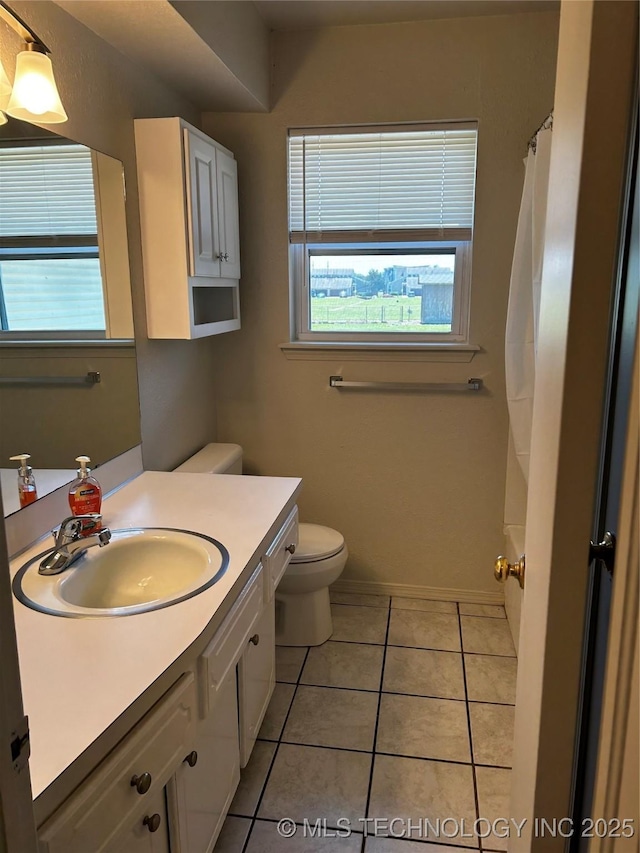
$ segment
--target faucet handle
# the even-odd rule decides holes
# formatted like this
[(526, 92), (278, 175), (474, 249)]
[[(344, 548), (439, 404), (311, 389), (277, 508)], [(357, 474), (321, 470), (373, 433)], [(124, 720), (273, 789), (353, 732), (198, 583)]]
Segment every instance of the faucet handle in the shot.
[(67, 544), (83, 536), (89, 535), (94, 530), (101, 527), (102, 515), (98, 513), (90, 513), (82, 515), (68, 517), (61, 522), (56, 539), (56, 545), (62, 545)]

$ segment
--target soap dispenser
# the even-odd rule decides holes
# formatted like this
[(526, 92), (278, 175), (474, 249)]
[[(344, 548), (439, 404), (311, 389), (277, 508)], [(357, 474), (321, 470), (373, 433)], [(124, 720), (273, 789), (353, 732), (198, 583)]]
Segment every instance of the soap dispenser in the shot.
[(20, 507), (22, 508), (36, 501), (37, 499), (37, 492), (35, 479), (32, 468), (27, 462), (31, 458), (29, 454), (24, 453), (10, 457), (10, 461), (19, 461), (20, 465), (18, 472), (18, 490)]
[[(81, 465), (77, 471), (77, 477), (69, 486), (69, 505), (73, 516), (79, 516), (94, 513), (99, 514), (101, 510), (102, 494), (101, 486), (95, 478), (91, 476), (91, 470), (87, 464), (92, 460), (87, 456), (80, 456), (75, 459)], [(92, 527), (94, 533), (96, 528)]]

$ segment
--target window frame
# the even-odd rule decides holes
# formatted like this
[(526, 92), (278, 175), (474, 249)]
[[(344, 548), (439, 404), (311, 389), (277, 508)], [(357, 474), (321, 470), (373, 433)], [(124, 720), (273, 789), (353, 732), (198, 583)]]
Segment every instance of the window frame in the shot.
[[(336, 243), (308, 244), (300, 243), (290, 244), (291, 287), (293, 296), (295, 324), (295, 340), (302, 342), (345, 342), (434, 344), (435, 343), (468, 343), (471, 249), (470, 241), (414, 241), (401, 243)], [(370, 254), (374, 257), (415, 254), (420, 256), (450, 254), (455, 255), (451, 332), (359, 332), (315, 331), (310, 328), (311, 316), (309, 258), (311, 254), (321, 257), (324, 253), (336, 255)]]
[[(99, 243), (99, 212), (96, 208), (96, 232), (56, 233), (0, 235), (0, 261), (61, 260), (99, 260), (105, 328), (101, 329), (39, 329), (33, 328), (16, 330), (5, 328), (8, 324), (6, 313), (3, 285), (0, 276), (0, 345), (20, 343), (29, 344), (40, 341), (47, 341), (64, 343), (68, 341), (95, 342), (107, 341), (108, 319), (103, 264)], [(95, 168), (93, 152), (86, 146), (63, 137), (53, 138), (5, 139), (0, 147), (11, 149), (23, 148), (28, 149), (35, 145), (39, 148), (73, 147), (87, 150), (91, 158), (92, 168), (92, 186), (95, 207)]]
[[(388, 232), (388, 239), (373, 239), (363, 242), (354, 241), (355, 233), (344, 232), (336, 231), (337, 239), (333, 242), (325, 231), (321, 242), (313, 242), (315, 234), (305, 232), (305, 240), (292, 240), (289, 233), (290, 339), (293, 344), (365, 344), (369, 347), (408, 344), (428, 347), (447, 345), (469, 345), (469, 337), (473, 229), (473, 221), (468, 239), (463, 239), (451, 228), (452, 239), (442, 239), (443, 234), (429, 236), (425, 233), (433, 229), (423, 229), (420, 237), (410, 238), (412, 229), (404, 229)], [(311, 329), (311, 308), (310, 255), (339, 254), (371, 254), (377, 257), (387, 254), (455, 254), (451, 332), (359, 332), (315, 331)], [(473, 216), (475, 220), (475, 196), (477, 188), (477, 165), (478, 123), (474, 121), (443, 121), (382, 125), (342, 126), (319, 128), (289, 128), (287, 139), (288, 205), (290, 197), (289, 141), (292, 135), (321, 133), (325, 134), (370, 133), (420, 129), (437, 131), (455, 128), (474, 128), (476, 133), (476, 153), (473, 182)], [(384, 232), (378, 231), (374, 237), (381, 238)]]

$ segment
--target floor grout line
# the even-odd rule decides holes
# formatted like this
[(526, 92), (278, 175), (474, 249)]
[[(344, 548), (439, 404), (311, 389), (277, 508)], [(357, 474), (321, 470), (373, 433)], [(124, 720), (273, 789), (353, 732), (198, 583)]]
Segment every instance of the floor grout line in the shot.
[[(467, 716), (470, 755), (472, 771), (472, 777), (476, 814), (476, 818), (480, 819), (479, 799), (476, 772), (474, 761), (473, 741), (470, 710), (468, 698), (468, 691), (466, 671), (466, 667), (464, 657), (464, 644), (462, 630), (462, 622), (459, 603), (457, 606), (458, 614), (458, 620), (462, 652), (462, 658), (463, 678), (466, 702), (465, 704)], [(482, 838), (477, 838), (478, 842), (479, 848), (482, 853)]]
[[(507, 766), (482, 763), (474, 760), (471, 721), (471, 706), (482, 704), (508, 708), (514, 708), (516, 703), (486, 701), (479, 699), (470, 700), (465, 657), (474, 655), (518, 660), (514, 654), (497, 654), (490, 652), (469, 652), (464, 649), (463, 634), (463, 617), (498, 620), (505, 618), (460, 613), (460, 602), (456, 603), (456, 613), (443, 613), (437, 610), (429, 611), (393, 607), (392, 597), (387, 606), (333, 602), (332, 606), (366, 607), (370, 610), (387, 610), (385, 640), (380, 642), (331, 639), (327, 642), (349, 645), (365, 645), (383, 649), (379, 686), (375, 689), (301, 682), (312, 647), (307, 647), (295, 682), (291, 681), (275, 681), (279, 684), (294, 687), (278, 738), (266, 738), (258, 736), (258, 740), (276, 745), (252, 815), (242, 815), (229, 812), (228, 816), (250, 821), (250, 825), (240, 853), (246, 853), (257, 821), (277, 823), (276, 818), (258, 817), (281, 745), (288, 745), (369, 755), (371, 759), (364, 814), (365, 818), (369, 815), (375, 767), (377, 756), (471, 767), (476, 818), (480, 817), (478, 786), (476, 771), (477, 767), (505, 770), (512, 770)], [(385, 694), (391, 696), (405, 696), (414, 698), (465, 703), (469, 744), (469, 762), (377, 750), (382, 699)], [(300, 688), (305, 687), (366, 693), (378, 695), (372, 746), (371, 750), (298, 742), (287, 740), (284, 733)], [(388, 648), (403, 648), (459, 655), (461, 659), (464, 691), (464, 698), (383, 690)], [(400, 645), (389, 642), (392, 612), (413, 612), (455, 616), (460, 640), (460, 649), (445, 649), (414, 645)], [(404, 837), (398, 840), (424, 844), (438, 844), (478, 853), (490, 853), (490, 849), (483, 845), (483, 839), (478, 838), (476, 847), (467, 847), (450, 840), (446, 843), (429, 839)], [(362, 833), (361, 853), (365, 853), (368, 835)], [(353, 830), (353, 836), (361, 835), (359, 831)], [(300, 821), (295, 821), (298, 826), (305, 825)]]
[[(484, 651), (479, 652), (469, 651), (463, 651), (459, 648), (453, 649), (444, 649), (427, 646), (409, 645), (395, 643), (369, 642), (363, 643), (357, 640), (348, 640), (332, 639), (331, 642), (337, 643), (367, 645), (371, 645), (379, 647), (388, 646), (395, 648), (401, 648), (450, 653), (495, 657), (517, 660), (516, 654), (502, 654)], [(448, 616), (454, 614), (444, 614)]]
[[(471, 704), (478, 704), (493, 705), (501, 707), (515, 707), (515, 702), (500, 702), (482, 699), (468, 699), (442, 695), (418, 693), (413, 693), (397, 690), (383, 690), (381, 692), (388, 695), (405, 696), (416, 698), (434, 699), (438, 700), (458, 702), (468, 702)], [(375, 694), (381, 691), (367, 688), (354, 687), (350, 687), (342, 685), (329, 685), (325, 684), (300, 682), (299, 687), (309, 687), (340, 690)], [(280, 684), (286, 684), (293, 686), (293, 682), (276, 682)], [(272, 738), (257, 738), (261, 740), (275, 740)]]
[[(376, 752), (381, 704), (383, 692), (382, 689), (384, 681), (388, 639), (389, 635), (391, 619), (391, 601), (390, 599), (388, 610), (384, 648), (378, 695), (378, 700), (372, 748), (371, 764), (366, 798), (365, 803), (365, 810), (364, 817), (367, 818), (369, 814), (372, 787), (375, 764)], [(364, 853), (366, 842), (366, 835), (363, 835), (361, 853)]]

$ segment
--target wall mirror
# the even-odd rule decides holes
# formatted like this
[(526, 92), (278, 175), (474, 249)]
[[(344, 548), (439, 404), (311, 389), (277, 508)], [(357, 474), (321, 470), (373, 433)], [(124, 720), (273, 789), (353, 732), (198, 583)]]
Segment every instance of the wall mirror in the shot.
[(123, 166), (119, 161), (77, 143), (11, 118), (0, 130), (0, 469), (5, 516), (20, 509), (17, 482), (17, 465), (8, 458), (21, 453), (30, 453), (39, 498), (75, 478), (77, 455), (90, 455), (93, 468), (140, 443), (138, 392), (125, 213)]

